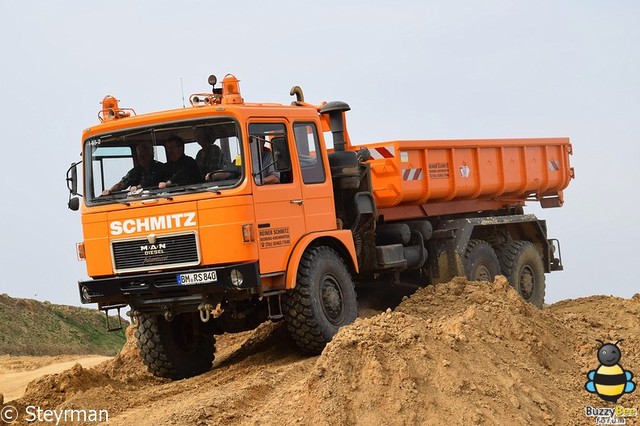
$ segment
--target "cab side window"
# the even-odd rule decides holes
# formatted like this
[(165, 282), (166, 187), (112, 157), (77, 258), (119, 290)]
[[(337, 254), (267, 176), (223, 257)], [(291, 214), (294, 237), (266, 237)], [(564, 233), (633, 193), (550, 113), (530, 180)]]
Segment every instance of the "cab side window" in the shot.
[(291, 162), (288, 146), (287, 134), (285, 125), (281, 123), (254, 123), (249, 125), (252, 167), (252, 173), (256, 184), (261, 185), (285, 183), (292, 183)]
[(295, 123), (293, 127), (294, 131), (303, 180), (305, 184), (321, 183), (325, 182), (326, 178), (316, 126), (313, 122), (307, 123)]

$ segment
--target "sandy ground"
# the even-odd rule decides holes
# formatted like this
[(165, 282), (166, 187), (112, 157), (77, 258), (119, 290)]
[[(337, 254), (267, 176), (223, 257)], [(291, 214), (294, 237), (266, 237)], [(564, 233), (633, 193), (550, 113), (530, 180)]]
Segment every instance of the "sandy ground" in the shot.
[(93, 367), (111, 358), (97, 355), (83, 356), (72, 356), (36, 357), (4, 356), (0, 357), (0, 394), (3, 395), (6, 402), (22, 397), (27, 386), (30, 382), (43, 376), (60, 373), (71, 368), (76, 364), (80, 364), (82, 367), (87, 368)]
[[(309, 425), (595, 425), (597, 418), (585, 416), (585, 407), (614, 407), (584, 389), (588, 371), (598, 368), (596, 339), (613, 342), (622, 339), (620, 365), (637, 376), (640, 372), (640, 294), (631, 299), (600, 296), (560, 302), (540, 310), (524, 302), (500, 277), (492, 284), (459, 280), (422, 289), (395, 308), (381, 312), (369, 307), (365, 317), (342, 329), (319, 357), (301, 356), (280, 324), (265, 323), (254, 331), (218, 337), (215, 367), (198, 377), (177, 381), (158, 379), (146, 372), (128, 330), (129, 340), (119, 355), (92, 368), (77, 365), (61, 373), (42, 376), (29, 384), (23, 397), (12, 402), (21, 413), (29, 405), (58, 410), (71, 409), (108, 410), (111, 425)], [(622, 396), (617, 403), (627, 409), (640, 408), (640, 390)], [(637, 416), (624, 417), (628, 425), (639, 424)]]

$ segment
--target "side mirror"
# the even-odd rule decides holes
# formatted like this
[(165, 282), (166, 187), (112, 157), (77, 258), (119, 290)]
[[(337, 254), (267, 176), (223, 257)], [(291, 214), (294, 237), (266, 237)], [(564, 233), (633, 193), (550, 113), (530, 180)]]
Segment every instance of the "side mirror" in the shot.
[(270, 140), (271, 144), (275, 162), (275, 167), (278, 172), (289, 171), (291, 168), (291, 164), (289, 148), (287, 141), (285, 137), (277, 137)]
[(71, 164), (66, 174), (66, 181), (69, 192), (68, 208), (73, 211), (77, 211), (79, 208), (79, 198), (75, 196), (82, 195), (77, 192), (78, 186), (77, 166), (82, 162), (80, 161)]
[(73, 211), (77, 211), (79, 208), (79, 200), (81, 200), (77, 197), (73, 197), (69, 199), (68, 204), (68, 208)]
[(77, 171), (77, 166), (82, 162), (76, 162), (71, 164), (70, 168), (67, 170), (66, 177), (67, 186), (72, 196), (73, 195), (78, 195), (77, 188), (78, 184)]

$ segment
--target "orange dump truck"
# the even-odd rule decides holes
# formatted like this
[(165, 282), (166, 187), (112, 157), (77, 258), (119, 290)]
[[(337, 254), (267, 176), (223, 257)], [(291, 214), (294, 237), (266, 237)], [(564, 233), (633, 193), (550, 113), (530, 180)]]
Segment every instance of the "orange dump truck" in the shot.
[(487, 281), (502, 273), (526, 300), (541, 307), (545, 295), (545, 273), (562, 269), (558, 242), (547, 236), (546, 222), (522, 211), (526, 201), (539, 201), (543, 207), (559, 207), (574, 172), (569, 163), (571, 147), (568, 139), (427, 140), (386, 142), (353, 146), (344, 121), (349, 107), (345, 102), (306, 103), (298, 86), (290, 92), (297, 97), (290, 105), (244, 102), (235, 76), (227, 75), (220, 86), (211, 75), (212, 92), (190, 96), (190, 107), (139, 115), (107, 95), (99, 112), (100, 123), (87, 128), (82, 135), (82, 161), (72, 165), (67, 174), (71, 210), (81, 209), (84, 240), (78, 244), (78, 256), (85, 260), (89, 279), (78, 283), (82, 303), (95, 303), (106, 312), (129, 305), (142, 357), (153, 375), (177, 379), (201, 373), (212, 367), (216, 334), (249, 330), (267, 320), (284, 320), (296, 344), (307, 353), (319, 353), (341, 327), (354, 321), (358, 312), (356, 289), (360, 286), (428, 285), (460, 276)]

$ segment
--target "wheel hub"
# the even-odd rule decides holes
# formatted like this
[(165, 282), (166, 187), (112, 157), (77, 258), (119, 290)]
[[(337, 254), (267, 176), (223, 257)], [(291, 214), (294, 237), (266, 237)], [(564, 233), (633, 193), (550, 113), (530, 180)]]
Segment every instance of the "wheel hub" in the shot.
[(178, 321), (173, 329), (174, 331), (174, 338), (177, 345), (185, 352), (191, 352), (197, 348), (197, 337), (194, 332), (194, 326), (192, 318), (185, 314), (177, 318), (176, 321)]
[(486, 265), (482, 264), (480, 264), (476, 269), (475, 277), (474, 277), (476, 281), (486, 281), (491, 282), (493, 278), (489, 269)]
[(340, 287), (335, 278), (331, 275), (327, 275), (323, 277), (321, 290), (322, 306), (328, 320), (335, 325), (340, 325), (343, 309), (343, 299)]
[(534, 273), (530, 266), (526, 265), (522, 270), (520, 276), (520, 290), (523, 298), (527, 300), (530, 299), (533, 294), (535, 287)]

